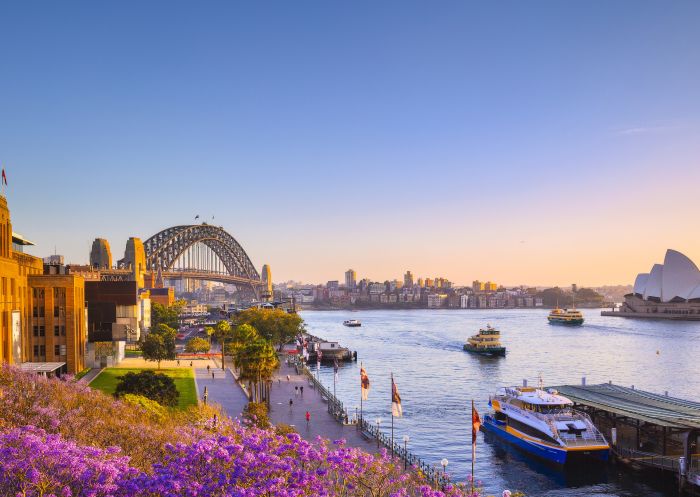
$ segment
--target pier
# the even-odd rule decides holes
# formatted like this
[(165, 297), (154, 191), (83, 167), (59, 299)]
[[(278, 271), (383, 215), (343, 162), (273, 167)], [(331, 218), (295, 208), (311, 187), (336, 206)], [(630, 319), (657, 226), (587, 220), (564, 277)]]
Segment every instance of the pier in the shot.
[(679, 489), (700, 496), (700, 403), (612, 384), (585, 385), (585, 378), (581, 385), (565, 385), (552, 387), (573, 401), (576, 409), (587, 413), (600, 431), (604, 433), (610, 443), (612, 452), (618, 461), (640, 469), (654, 469), (678, 479)]

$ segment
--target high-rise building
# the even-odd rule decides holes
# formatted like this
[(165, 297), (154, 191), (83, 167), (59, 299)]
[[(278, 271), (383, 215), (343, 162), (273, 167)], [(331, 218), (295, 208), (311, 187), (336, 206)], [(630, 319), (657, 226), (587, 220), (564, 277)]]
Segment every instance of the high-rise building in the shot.
[(350, 290), (354, 290), (356, 287), (356, 277), (357, 279), (356, 271), (352, 269), (349, 269), (349, 270), (345, 272), (345, 286)]
[(410, 270), (406, 272), (404, 276), (404, 287), (410, 288), (413, 287), (414, 281), (413, 276)]
[(491, 282), (492, 281), (487, 281), (484, 285), (486, 291), (493, 292), (497, 291), (498, 287), (497, 283)]
[(97, 269), (112, 269), (112, 257), (109, 243), (106, 239), (100, 238), (96, 238), (93, 242), (90, 254), (90, 265)]
[(422, 278), (418, 278), (417, 283), (418, 287), (423, 288), (425, 285), (424, 279)]
[(472, 288), (475, 293), (484, 291), (485, 287), (484, 283), (478, 280), (474, 280), (472, 284)]

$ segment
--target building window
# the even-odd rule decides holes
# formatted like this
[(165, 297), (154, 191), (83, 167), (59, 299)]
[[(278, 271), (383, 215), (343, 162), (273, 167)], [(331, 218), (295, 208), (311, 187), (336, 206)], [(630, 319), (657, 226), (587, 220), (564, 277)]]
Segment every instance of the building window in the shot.
[(61, 325), (60, 328), (60, 335), (65, 337), (66, 335), (66, 327), (65, 325)]
[(46, 354), (45, 345), (40, 345), (39, 348), (40, 355), (41, 357), (45, 357)]
[(44, 325), (40, 325), (39, 328), (39, 337), (44, 337), (45, 335), (45, 327)]
[(33, 350), (34, 348), (34, 356), (36, 359), (39, 355), (39, 347), (38, 345), (34, 345)]
[(34, 337), (38, 337), (39, 335), (39, 327), (36, 325), (34, 325), (33, 328), (33, 335)]
[(60, 336), (60, 327), (57, 325), (55, 325), (54, 328), (54, 336)]
[(54, 354), (56, 357), (60, 356), (60, 345), (55, 345), (54, 348)]

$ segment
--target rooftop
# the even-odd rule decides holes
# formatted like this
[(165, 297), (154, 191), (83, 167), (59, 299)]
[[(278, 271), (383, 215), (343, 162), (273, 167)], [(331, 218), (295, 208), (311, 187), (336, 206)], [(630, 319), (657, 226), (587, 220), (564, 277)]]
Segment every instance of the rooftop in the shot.
[(40, 373), (50, 373), (55, 371), (59, 369), (67, 363), (63, 362), (26, 362), (21, 364), (21, 370), (25, 372)]
[(12, 235), (12, 242), (18, 245), (35, 245), (34, 243), (24, 237), (23, 235), (13, 232)]
[(553, 387), (562, 394), (578, 404), (582, 404), (661, 426), (676, 428), (687, 428), (696, 429), (700, 428), (700, 403), (611, 384), (601, 384), (599, 385), (566, 385)]

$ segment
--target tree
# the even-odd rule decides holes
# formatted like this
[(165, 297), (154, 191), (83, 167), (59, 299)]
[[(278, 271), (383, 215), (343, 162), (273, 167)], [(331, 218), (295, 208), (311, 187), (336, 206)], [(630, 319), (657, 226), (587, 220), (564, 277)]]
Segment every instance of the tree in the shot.
[(296, 314), (291, 314), (279, 309), (262, 309), (252, 308), (243, 311), (236, 316), (235, 321), (235, 325), (248, 324), (254, 327), (261, 336), (269, 340), (279, 348), (284, 344), (292, 340), (305, 331), (302, 318)]
[(185, 351), (189, 353), (205, 353), (209, 352), (210, 348), (210, 343), (206, 339), (199, 337), (194, 337), (188, 341), (185, 347)]
[(217, 323), (214, 334), (217, 340), (221, 347), (222, 363), (222, 369), (226, 368), (225, 367), (225, 343), (231, 336), (232, 332), (231, 323), (227, 320), (222, 320)]
[(213, 327), (209, 326), (208, 326), (203, 329), (208, 337), (209, 342), (211, 343), (211, 338), (213, 334), (214, 336), (215, 330)]
[(243, 346), (238, 355), (238, 361), (240, 365), (239, 372), (239, 379), (242, 381), (247, 381), (251, 387), (251, 392), (252, 400), (256, 402), (261, 401), (263, 397), (269, 399), (268, 387), (275, 371), (279, 365), (279, 359), (273, 345), (267, 340), (263, 338), (258, 338)]
[(179, 329), (179, 313), (180, 307), (173, 306), (169, 307), (164, 306), (158, 303), (153, 303), (151, 307), (151, 328), (157, 328), (159, 324), (164, 324), (175, 330)]
[(138, 373), (130, 372), (119, 378), (114, 396), (119, 397), (126, 394), (140, 395), (157, 402), (162, 405), (172, 407), (177, 405), (179, 395), (173, 379), (163, 374), (157, 374), (151, 370), (145, 370)]
[(269, 419), (267, 406), (263, 403), (255, 402), (249, 402), (246, 406), (242, 414), (244, 419), (251, 424), (262, 429), (266, 429), (270, 427), (270, 423)]
[(233, 331), (230, 340), (226, 345), (226, 353), (233, 356), (234, 366), (236, 369), (240, 369), (240, 358), (241, 352), (244, 346), (260, 338), (260, 336), (255, 328), (247, 324), (238, 325)]
[(175, 340), (177, 332), (173, 329), (165, 324), (161, 323), (147, 335), (143, 342), (141, 347), (144, 359), (148, 361), (156, 361), (160, 370), (161, 360), (172, 360), (176, 358)]

